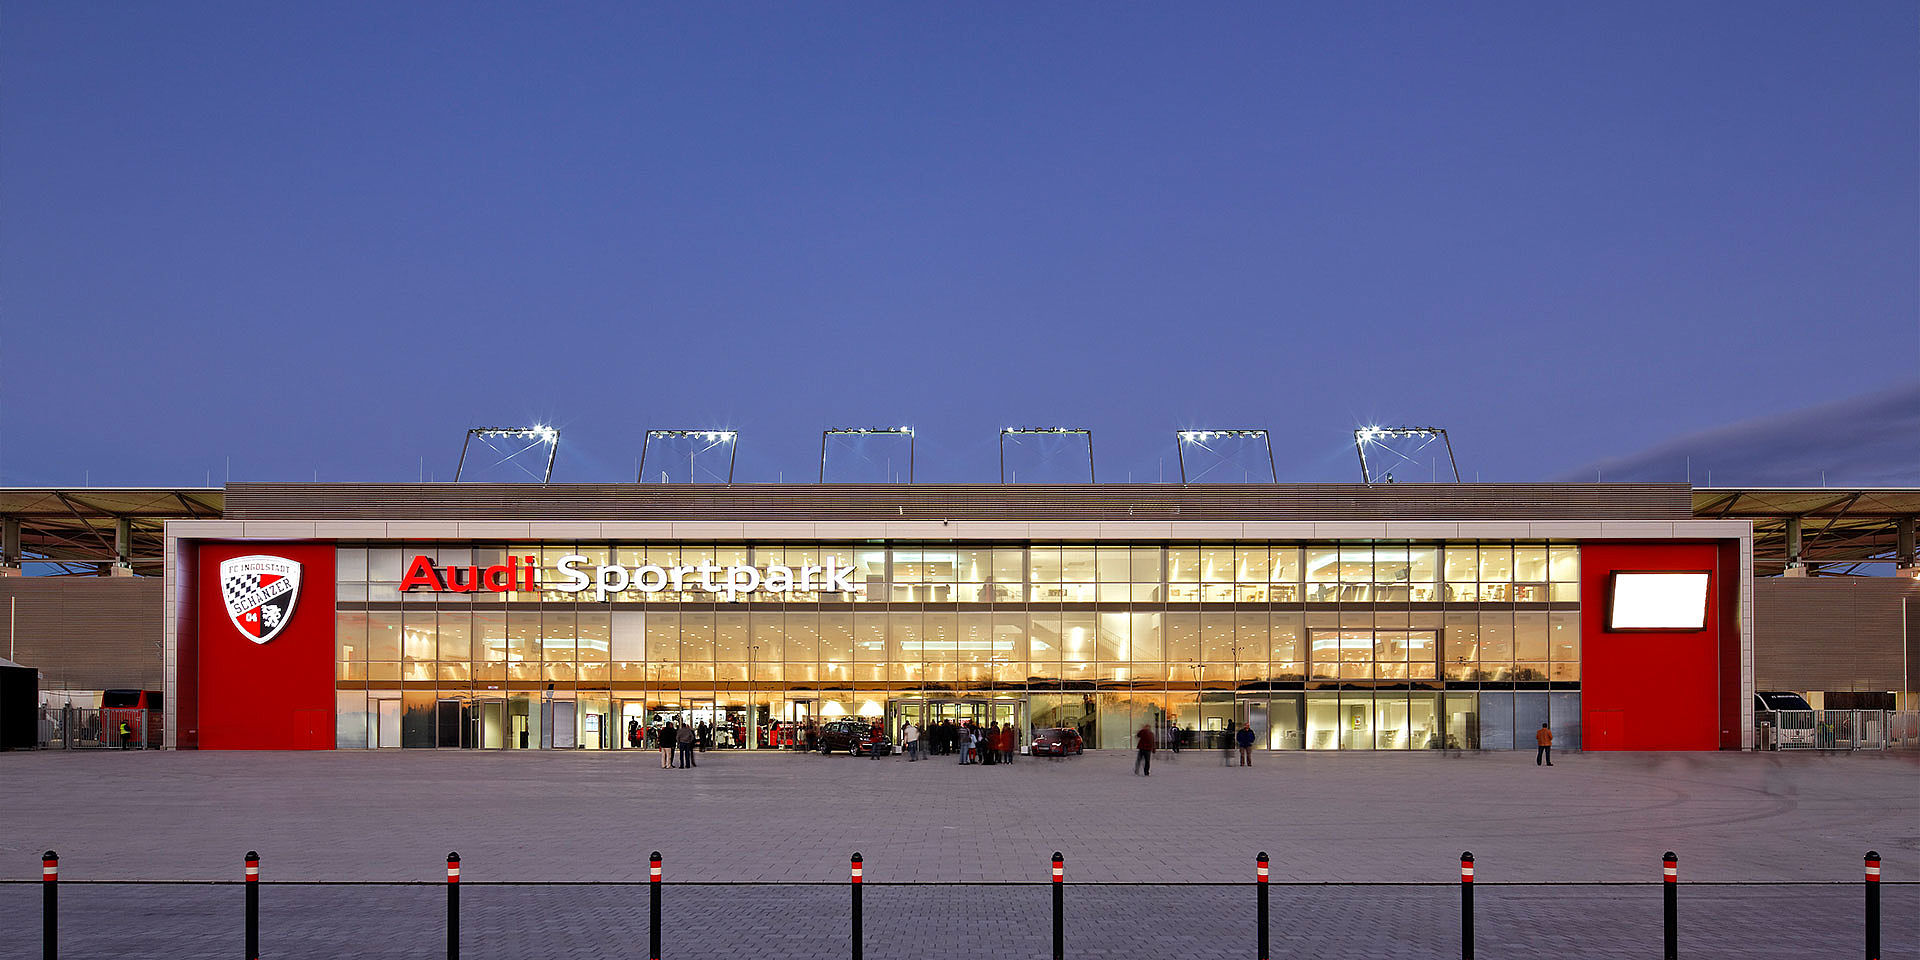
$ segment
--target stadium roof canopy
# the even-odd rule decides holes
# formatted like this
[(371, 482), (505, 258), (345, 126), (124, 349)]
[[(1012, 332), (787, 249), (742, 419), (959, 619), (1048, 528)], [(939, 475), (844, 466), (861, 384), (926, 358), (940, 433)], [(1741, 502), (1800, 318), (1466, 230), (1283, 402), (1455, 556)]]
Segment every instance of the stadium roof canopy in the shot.
[[(19, 523), (22, 550), (28, 562), (48, 564), (61, 573), (95, 574), (111, 566), (124, 548), (136, 574), (156, 575), (161, 572), (164, 524), (166, 520), (219, 518), (225, 515), (227, 491), (221, 487), (0, 488), (0, 518)], [(1815, 573), (1847, 573), (1859, 564), (1892, 562), (1897, 547), (1899, 522), (1920, 519), (1920, 488), (1750, 488), (1716, 487), (1691, 490), (1693, 516), (1708, 519), (1746, 519), (1754, 523), (1757, 574), (1773, 575), (1785, 567), (1790, 525), (1799, 524), (1803, 559)], [(128, 544), (117, 546), (121, 521), (126, 521)]]
[(1843, 573), (1864, 562), (1892, 562), (1896, 548), (1900, 518), (1911, 524), (1920, 516), (1920, 488), (1715, 488), (1694, 488), (1693, 497), (1695, 516), (1708, 519), (1747, 519), (1753, 522), (1757, 575), (1778, 574), (1787, 562), (1789, 530), (1795, 520), (1800, 525), (1801, 557), (1815, 573)]
[(164, 521), (171, 519), (218, 519), (224, 510), (224, 490), (218, 487), (148, 488), (83, 487), (79, 488), (0, 488), (0, 518), (20, 523), (21, 549), (29, 562), (50, 563), (61, 573), (93, 574), (116, 561), (120, 521), (127, 521), (129, 541), (124, 548), (136, 574), (159, 575), (162, 564)]

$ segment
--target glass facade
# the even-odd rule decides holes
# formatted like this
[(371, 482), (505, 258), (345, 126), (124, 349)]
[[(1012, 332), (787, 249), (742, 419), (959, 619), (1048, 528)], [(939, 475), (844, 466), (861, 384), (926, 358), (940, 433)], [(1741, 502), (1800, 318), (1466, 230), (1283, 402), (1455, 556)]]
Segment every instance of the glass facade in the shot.
[[(343, 543), (338, 547), (336, 610), (337, 743), (340, 747), (619, 748), (673, 715), (709, 723), (718, 746), (781, 747), (786, 725), (853, 715), (898, 722), (944, 716), (1081, 729), (1089, 748), (1126, 748), (1142, 724), (1204, 745), (1236, 726), (1253, 725), (1259, 745), (1270, 749), (1387, 750), (1531, 746), (1533, 729), (1550, 717), (1564, 746), (1577, 747), (1580, 668), (1578, 546), (1569, 543), (1376, 541), (1110, 544), (740, 543), (434, 543)], [(400, 593), (399, 581), (413, 556), (429, 555), (442, 567), (501, 564), (509, 557), (538, 557), (543, 585), (563, 581), (555, 566), (568, 553), (625, 565), (835, 565), (854, 568), (854, 592), (759, 591), (726, 603), (703, 591), (624, 592), (597, 603), (590, 593)]]

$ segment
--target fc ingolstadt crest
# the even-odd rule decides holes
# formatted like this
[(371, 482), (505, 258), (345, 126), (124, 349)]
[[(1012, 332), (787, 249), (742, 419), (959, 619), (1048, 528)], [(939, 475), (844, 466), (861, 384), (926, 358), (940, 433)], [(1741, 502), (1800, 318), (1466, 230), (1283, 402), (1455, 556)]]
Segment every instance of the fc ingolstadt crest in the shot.
[(225, 606), (231, 620), (240, 632), (255, 643), (266, 643), (279, 633), (290, 620), (298, 594), (302, 566), (297, 562), (274, 556), (250, 555), (221, 561), (220, 572)]

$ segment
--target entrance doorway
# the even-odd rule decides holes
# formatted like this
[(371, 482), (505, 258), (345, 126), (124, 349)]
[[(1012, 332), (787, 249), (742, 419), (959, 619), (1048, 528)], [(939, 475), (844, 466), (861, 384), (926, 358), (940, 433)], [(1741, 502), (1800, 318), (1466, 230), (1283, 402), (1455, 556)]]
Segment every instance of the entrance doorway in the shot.
[(1020, 752), (1026, 750), (1031, 738), (1028, 719), (1028, 704), (1024, 698), (966, 698), (946, 699), (924, 698), (904, 698), (889, 701), (887, 716), (889, 734), (897, 737), (902, 725), (909, 721), (915, 723), (923, 732), (933, 725), (943, 722), (970, 723), (987, 730), (995, 724), (1014, 727)]

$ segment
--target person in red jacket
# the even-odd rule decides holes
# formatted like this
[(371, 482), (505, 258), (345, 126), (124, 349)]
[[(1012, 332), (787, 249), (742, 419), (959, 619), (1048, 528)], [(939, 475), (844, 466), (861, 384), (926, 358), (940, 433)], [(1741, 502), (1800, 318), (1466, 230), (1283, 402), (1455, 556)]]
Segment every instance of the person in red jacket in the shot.
[(1136, 734), (1136, 743), (1137, 753), (1135, 767), (1135, 773), (1150, 776), (1152, 754), (1157, 745), (1155, 736), (1149, 725), (1143, 724)]

